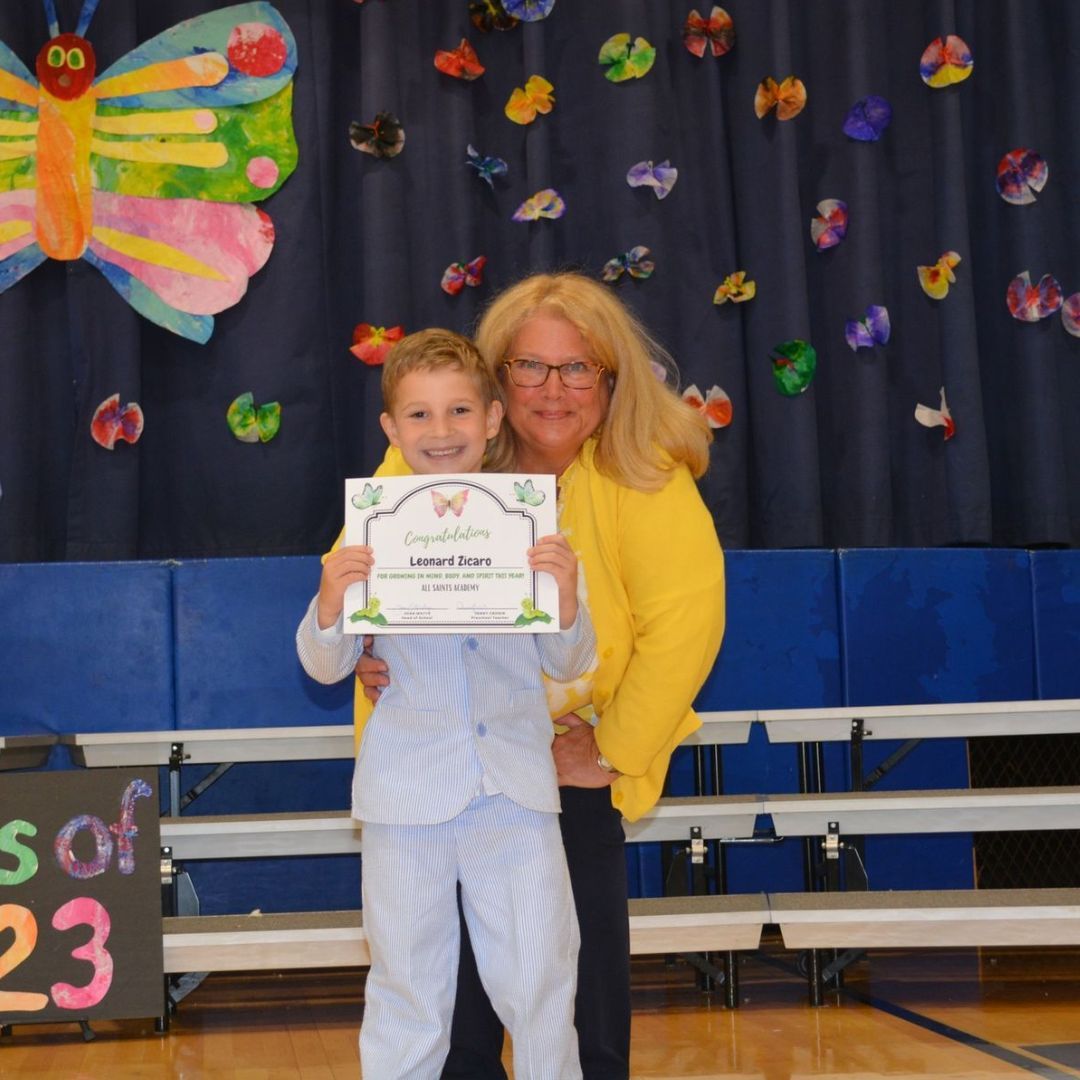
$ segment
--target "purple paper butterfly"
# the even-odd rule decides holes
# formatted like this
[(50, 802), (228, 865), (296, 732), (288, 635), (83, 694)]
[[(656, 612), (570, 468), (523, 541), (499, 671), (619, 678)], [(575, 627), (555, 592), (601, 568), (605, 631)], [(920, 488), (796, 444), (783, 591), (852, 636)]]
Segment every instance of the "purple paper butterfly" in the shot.
[(999, 193), (1004, 200), (1015, 205), (1026, 205), (1035, 202), (1035, 194), (1041, 192), (1048, 178), (1048, 166), (1044, 158), (1035, 151), (1025, 148), (1019, 148), (1011, 151), (1002, 158), (997, 167), (996, 186)]
[(502, 0), (502, 6), (508, 14), (524, 22), (533, 22), (542, 20), (549, 15), (555, 4), (555, 0)]
[(1071, 295), (1064, 301), (1061, 311), (1061, 317), (1063, 325), (1066, 331), (1073, 336), (1080, 337), (1080, 292)]
[(892, 107), (885, 98), (875, 95), (870, 95), (856, 102), (849, 111), (843, 125), (843, 132), (851, 138), (861, 141), (877, 141), (892, 121)]
[(845, 340), (853, 352), (859, 348), (872, 348), (876, 345), (885, 345), (889, 340), (891, 329), (887, 308), (879, 305), (869, 305), (866, 310), (864, 318), (860, 320), (848, 320), (845, 325)]
[(626, 179), (629, 186), (634, 187), (646, 186), (652, 188), (657, 199), (663, 199), (669, 194), (677, 179), (678, 169), (670, 165), (670, 161), (666, 160), (655, 166), (652, 161), (642, 161), (636, 164), (628, 171)]
[(1062, 291), (1059, 282), (1050, 274), (1044, 275), (1037, 285), (1032, 285), (1029, 272), (1025, 270), (1014, 278), (1010, 283), (1007, 290), (1007, 306), (1013, 317), (1021, 321), (1036, 322), (1058, 311), (1062, 306)]

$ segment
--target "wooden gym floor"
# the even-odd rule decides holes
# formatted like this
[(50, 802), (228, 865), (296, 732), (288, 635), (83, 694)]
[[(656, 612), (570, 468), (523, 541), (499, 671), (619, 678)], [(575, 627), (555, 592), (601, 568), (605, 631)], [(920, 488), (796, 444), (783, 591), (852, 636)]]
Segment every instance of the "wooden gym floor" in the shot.
[[(634, 961), (633, 1077), (647, 1078), (860, 1078), (934, 1077), (949, 1080), (1012, 1077), (1080, 1078), (1080, 949), (945, 950), (874, 952), (849, 968), (842, 993), (827, 993), (826, 1006), (815, 1010), (807, 1004), (805, 983), (794, 967), (794, 955), (768, 943), (761, 952), (742, 956), (740, 1008), (726, 1011), (720, 994), (703, 994), (685, 963), (645, 957)], [(362, 1011), (362, 972), (353, 970), (211, 975), (182, 1002), (167, 1036), (155, 1035), (152, 1020), (97, 1023), (95, 1041), (84, 1043), (76, 1025), (22, 1025), (0, 1040), (0, 1076), (68, 1080), (131, 1080), (172, 1076), (181, 1080), (358, 1080), (356, 1038)]]

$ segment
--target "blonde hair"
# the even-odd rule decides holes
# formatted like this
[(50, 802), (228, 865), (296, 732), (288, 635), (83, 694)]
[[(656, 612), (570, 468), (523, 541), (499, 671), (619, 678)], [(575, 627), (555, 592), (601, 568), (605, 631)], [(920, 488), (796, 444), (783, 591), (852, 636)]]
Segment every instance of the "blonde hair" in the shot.
[[(392, 414), (399, 385), (406, 375), (417, 371), (458, 370), (471, 378), (480, 394), (485, 408), (496, 400), (506, 406), (502, 383), (472, 341), (457, 332), (439, 328), (430, 328), (409, 334), (394, 345), (386, 356), (381, 375), (381, 388), (384, 410)], [(499, 431), (488, 443), (482, 468), (492, 470), (492, 458), (501, 459), (507, 455), (510, 437), (505, 424), (500, 424)]]
[[(606, 286), (573, 271), (533, 275), (504, 290), (484, 312), (476, 332), (476, 343), (491, 372), (500, 372), (516, 334), (530, 317), (541, 312), (564, 318), (578, 330), (588, 347), (590, 358), (602, 365), (612, 378), (612, 390), (607, 415), (599, 429), (595, 461), (600, 471), (624, 485), (647, 492), (663, 488), (673, 467), (685, 463), (696, 478), (702, 476), (708, 465), (708, 448), (712, 436), (705, 419), (654, 374), (653, 363), (672, 371), (676, 365), (663, 347), (651, 337), (636, 316)], [(493, 470), (513, 468), (513, 432), (489, 456)]]

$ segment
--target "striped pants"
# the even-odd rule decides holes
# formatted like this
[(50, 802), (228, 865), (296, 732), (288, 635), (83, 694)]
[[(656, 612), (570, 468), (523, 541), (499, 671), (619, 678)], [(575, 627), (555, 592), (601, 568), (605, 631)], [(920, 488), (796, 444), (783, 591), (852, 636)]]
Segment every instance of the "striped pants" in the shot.
[(573, 1016), (579, 935), (557, 814), (525, 810), (503, 795), (479, 796), (459, 815), (440, 825), (389, 825), (363, 823), (363, 922), (371, 953), (360, 1042), (362, 1074), (368, 1080), (438, 1078), (449, 1048), (459, 953), (457, 885), (460, 881), (462, 907), (484, 988), (513, 1041), (514, 1074), (517, 1080), (577, 1080), (581, 1075)]

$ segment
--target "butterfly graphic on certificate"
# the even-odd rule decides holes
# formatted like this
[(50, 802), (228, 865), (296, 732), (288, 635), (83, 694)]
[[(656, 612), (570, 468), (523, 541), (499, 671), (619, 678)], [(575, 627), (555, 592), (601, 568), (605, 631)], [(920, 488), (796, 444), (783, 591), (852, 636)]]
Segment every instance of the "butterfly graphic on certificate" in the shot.
[(215, 314), (236, 304), (271, 253), (275, 235), (271, 219), (253, 204), (276, 192), (296, 167), (297, 153), (291, 114), (296, 45), (289, 27), (273, 6), (261, 0), (222, 8), (182, 22), (136, 47), (99, 75), (94, 49), (86, 34), (100, 0), (84, 0), (74, 31), (61, 34), (54, 0), (43, 0), (49, 37), (37, 55), (33, 74), (6, 44), (0, 43), (0, 292), (12, 286), (47, 259), (88, 261), (144, 318), (199, 344), (211, 338)]
[(452, 495), (448, 496), (434, 488), (431, 492), (435, 514), (441, 518), (450, 510), (455, 516), (460, 517), (465, 506), (469, 493), (469, 489), (461, 489)]

